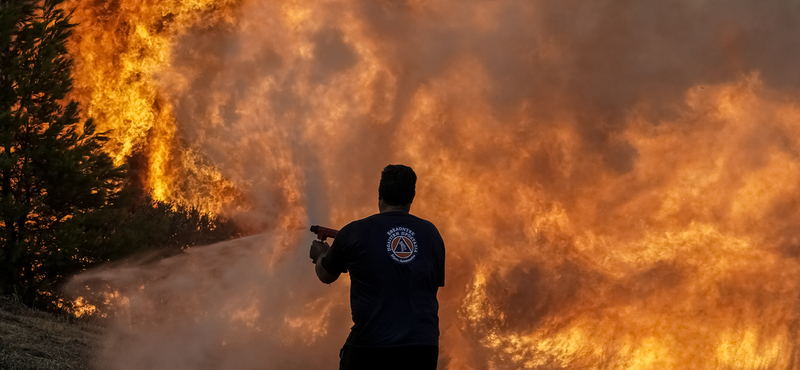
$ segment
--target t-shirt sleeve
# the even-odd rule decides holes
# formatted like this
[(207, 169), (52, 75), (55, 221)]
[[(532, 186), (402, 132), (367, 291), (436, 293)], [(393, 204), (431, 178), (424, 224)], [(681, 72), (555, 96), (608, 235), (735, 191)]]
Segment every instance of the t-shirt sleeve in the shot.
[(328, 272), (333, 274), (340, 273), (346, 273), (347, 269), (348, 255), (351, 248), (351, 223), (341, 229), (338, 233), (326, 255), (321, 261), (322, 265)]
[(437, 266), (437, 274), (436, 278), (439, 286), (444, 288), (445, 284), (445, 249), (444, 242), (439, 235), (439, 243), (437, 257), (438, 257)]

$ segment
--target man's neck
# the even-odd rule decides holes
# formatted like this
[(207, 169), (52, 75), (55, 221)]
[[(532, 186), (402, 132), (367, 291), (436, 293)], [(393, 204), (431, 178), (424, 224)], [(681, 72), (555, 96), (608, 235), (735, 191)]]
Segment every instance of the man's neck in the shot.
[(410, 209), (410, 204), (406, 205), (400, 205), (398, 206), (394, 205), (390, 205), (380, 201), (379, 205), (379, 209), (380, 213), (393, 212), (400, 212), (409, 213)]

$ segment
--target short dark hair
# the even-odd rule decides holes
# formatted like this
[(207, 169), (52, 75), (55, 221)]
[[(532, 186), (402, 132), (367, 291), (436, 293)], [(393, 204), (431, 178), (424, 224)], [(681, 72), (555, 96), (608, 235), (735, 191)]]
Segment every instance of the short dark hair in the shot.
[(383, 200), (386, 204), (394, 206), (399, 206), (411, 204), (415, 196), (415, 186), (417, 178), (415, 173), (410, 167), (402, 165), (388, 165), (382, 170), (379, 188), (379, 199)]

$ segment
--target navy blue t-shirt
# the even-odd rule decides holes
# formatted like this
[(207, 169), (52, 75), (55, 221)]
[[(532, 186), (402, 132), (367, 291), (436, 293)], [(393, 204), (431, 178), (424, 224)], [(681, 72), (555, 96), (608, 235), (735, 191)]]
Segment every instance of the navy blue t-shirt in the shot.
[(350, 345), (365, 346), (438, 345), (439, 332), (437, 291), (444, 283), (445, 250), (443, 241), (436, 227), (430, 222), (404, 212), (400, 211), (381, 213), (350, 223), (340, 230), (327, 254), (321, 261), (323, 267), (331, 274), (349, 272), (351, 283), (350, 295), (352, 319), (354, 323), (346, 343)]

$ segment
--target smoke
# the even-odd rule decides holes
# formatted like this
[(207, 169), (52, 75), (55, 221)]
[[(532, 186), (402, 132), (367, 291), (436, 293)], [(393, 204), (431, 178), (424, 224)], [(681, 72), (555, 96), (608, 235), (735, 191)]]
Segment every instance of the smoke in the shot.
[[(347, 296), (347, 280), (331, 287), (321, 284), (313, 274), (305, 246), (310, 243), (310, 238), (295, 232), (272, 232), (190, 250), (184, 254), (149, 264), (128, 263), (86, 273), (72, 280), (68, 289), (95, 302), (105, 300), (108, 305), (101, 310), (110, 316), (102, 346), (97, 356), (97, 369), (264, 369), (329, 368), (335, 366), (339, 348), (349, 325), (347, 301), (339, 298)], [(294, 252), (280, 261), (274, 261), (276, 246), (288, 246)]]
[[(686, 111), (685, 94), (690, 88), (732, 82), (754, 73), (771, 88), (797, 88), (800, 77), (786, 53), (796, 52), (798, 26), (789, 15), (797, 5), (786, 1), (767, 6), (756, 2), (681, 1), (665, 4), (606, 1), (589, 4), (578, 2), (482, 2), (468, 7), (452, 1), (428, 2), (377, 1), (301, 4), (285, 3), (244, 3), (235, 22), (216, 26), (198, 25), (176, 41), (172, 66), (162, 79), (175, 98), (179, 135), (217, 166), (238, 188), (275, 189), (285, 185), (256, 183), (289, 176), (297, 168), (313, 168), (296, 176), (298, 182), (328, 168), (332, 174), (347, 174), (348, 181), (335, 181), (351, 191), (334, 190), (348, 204), (365, 204), (363, 192), (373, 190), (368, 180), (383, 164), (404, 159), (405, 147), (419, 135), (429, 136), (449, 152), (470, 156), (465, 162), (492, 167), (503, 158), (490, 143), (477, 150), (465, 150), (456, 130), (466, 123), (455, 118), (470, 109), (487, 117), (480, 124), (518, 133), (513, 147), (530, 153), (530, 173), (549, 190), (589, 186), (602, 174), (623, 175), (634, 169), (639, 150), (623, 136), (633, 112), (655, 125), (674, 120)], [(556, 125), (577, 133), (577, 152), (586, 159), (579, 178), (564, 178), (553, 171), (560, 166), (550, 150), (534, 151), (538, 137)], [(408, 138), (397, 135), (415, 111), (415, 99), (426, 93), (439, 110), (439, 130), (428, 126)], [(295, 205), (283, 189), (277, 197), (246, 190), (255, 208), (284, 210)], [(335, 158), (337, 163), (319, 163), (320, 158)], [(448, 78), (454, 83), (434, 90)]]
[[(800, 57), (800, 5), (792, 1), (475, 1), (408, 1), (241, 2), (232, 21), (197, 24), (174, 38), (170, 64), (157, 75), (159, 87), (172, 103), (180, 149), (202, 158), (237, 189), (237, 201), (227, 204), (222, 212), (251, 228), (288, 236), (312, 223), (336, 228), (375, 212), (379, 170), (388, 163), (410, 164), (420, 176), (413, 212), (436, 223), (448, 247), (447, 286), (440, 292), (442, 333), (440, 369), (584, 368), (789, 368), (795, 365), (800, 235), (797, 231), (799, 115), (796, 105), (800, 76), (794, 61)], [(158, 265), (106, 271), (102, 277), (125, 287), (121, 294), (131, 300), (124, 317), (158, 324), (138, 326), (138, 320), (114, 325), (103, 353), (107, 368), (125, 369), (129, 362), (152, 368), (329, 368), (346, 333), (346, 282), (322, 288), (305, 258), (307, 239), (275, 244), (273, 236), (202, 248)], [(301, 307), (327, 306), (328, 317), (297, 326), (288, 319)], [(231, 305), (258, 312), (252, 326), (238, 321)], [(177, 192), (203, 191), (202, 184), (187, 182)], [(326, 334), (314, 336), (314, 325), (328, 325)], [(232, 250), (238, 250), (232, 259), (218, 258)]]

